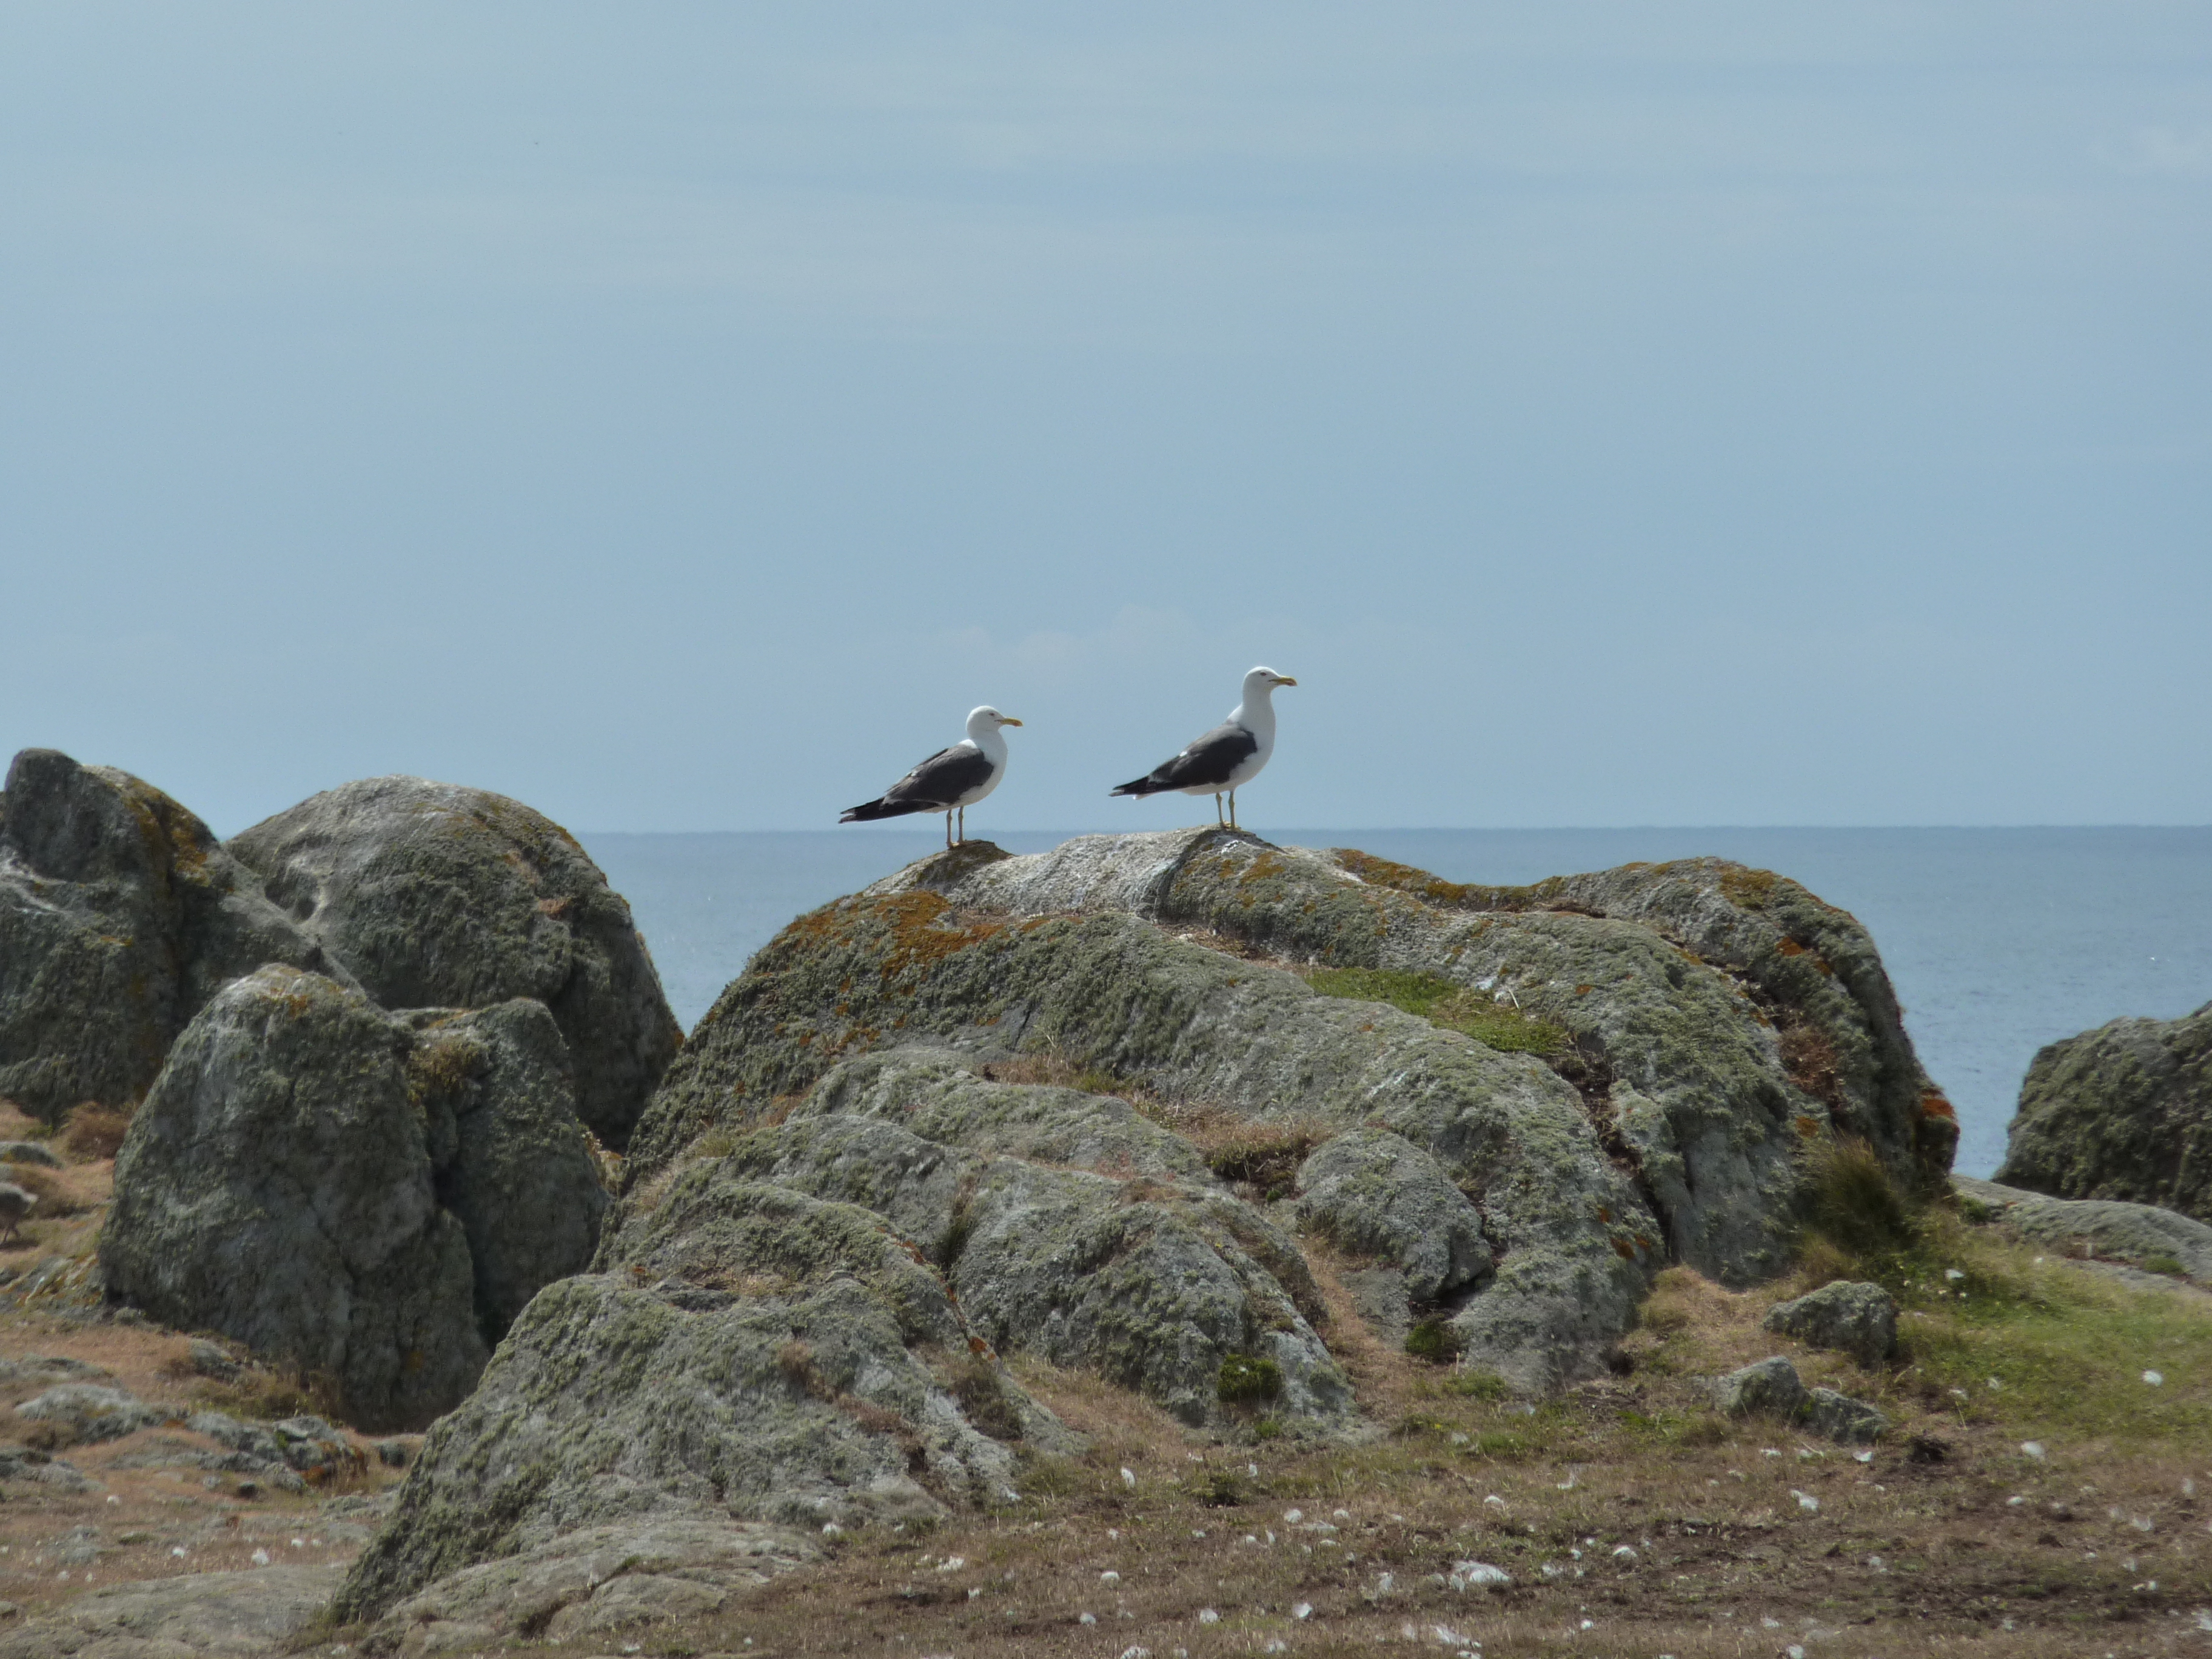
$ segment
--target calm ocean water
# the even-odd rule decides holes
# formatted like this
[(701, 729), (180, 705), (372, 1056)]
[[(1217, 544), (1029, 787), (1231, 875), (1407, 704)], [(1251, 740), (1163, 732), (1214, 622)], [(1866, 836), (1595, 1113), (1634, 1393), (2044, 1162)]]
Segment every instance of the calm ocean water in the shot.
[[(1713, 854), (1778, 871), (1853, 913), (1871, 930), (1906, 1010), (1907, 1024), (1927, 1069), (1958, 1107), (1963, 1129), (1957, 1168), (1983, 1176), (1997, 1166), (2022, 1075), (2040, 1045), (2125, 1014), (2172, 1018), (2212, 1000), (2212, 829), (2105, 828), (1987, 830), (1303, 830), (1270, 835), (1285, 844), (1356, 847), (1458, 880), (1510, 884), (1630, 862)], [(616, 887), (629, 898), (678, 1017), (689, 1030), (758, 947), (796, 915), (864, 884), (942, 843), (930, 833), (851, 830), (670, 835), (606, 834), (584, 838)], [(1044, 851), (1064, 834), (1008, 833), (994, 837), (1011, 852)]]

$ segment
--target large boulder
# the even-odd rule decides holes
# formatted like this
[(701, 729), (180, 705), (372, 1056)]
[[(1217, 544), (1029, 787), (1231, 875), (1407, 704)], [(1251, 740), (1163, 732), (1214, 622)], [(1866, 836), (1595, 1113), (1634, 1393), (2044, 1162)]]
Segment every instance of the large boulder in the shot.
[(2212, 1003), (2172, 1022), (2127, 1018), (2047, 1046), (2037, 1054), (2026, 1076), (2008, 1139), (2008, 1157), (1994, 1178), (2002, 1184), (2073, 1200), (2112, 1200), (2159, 1206), (2212, 1223)]
[(934, 1271), (878, 1214), (750, 1181), (721, 1159), (706, 1158), (678, 1175), (649, 1215), (633, 1218), (595, 1272), (548, 1286), (517, 1321), (474, 1394), (433, 1428), (388, 1523), (357, 1562), (336, 1606), (342, 1619), (374, 1618), (438, 1582), (492, 1562), (540, 1563), (568, 1540), (684, 1528), (684, 1558), (699, 1559), (702, 1535), (729, 1539), (728, 1555), (812, 1559), (805, 1533), (865, 1520), (927, 1520), (957, 1509), (1012, 1500), (1015, 1442), (1067, 1449), (1066, 1432), (1008, 1377)]
[(958, 909), (1021, 916), (1122, 912), (1174, 930), (1196, 929), (1291, 963), (1426, 975), (1563, 1032), (1557, 1064), (1580, 1088), (1611, 1152), (1633, 1168), (1678, 1259), (1731, 1285), (1753, 1282), (1783, 1266), (1791, 1250), (1801, 1152), (1808, 1143), (1838, 1133), (1867, 1139), (1907, 1189), (1936, 1191), (1948, 1173), (1957, 1131), (1953, 1110), (1918, 1065), (1872, 940), (1855, 920), (1785, 878), (1714, 859), (1635, 866), (1510, 889), (1459, 884), (1359, 853), (1280, 848), (1238, 832), (1205, 830), (1076, 838), (1041, 856), (994, 860), (976, 852), (929, 860), (871, 890), (936, 892)]
[(117, 1160), (114, 1206), (100, 1244), (109, 1293), (179, 1328), (213, 1329), (337, 1382), (354, 1419), (372, 1428), (420, 1426), (465, 1396), (505, 1328), (539, 1286), (588, 1264), (607, 1198), (570, 1101), (565, 1047), (543, 1006), (521, 1000), (481, 1011), (387, 1015), (357, 991), (321, 976), (271, 964), (225, 987), (185, 1031), (133, 1122)]
[(1880, 1285), (1865, 1282), (1837, 1281), (1771, 1308), (1762, 1323), (1769, 1332), (1792, 1336), (1811, 1346), (1849, 1352), (1863, 1367), (1875, 1368), (1888, 1358), (1896, 1350), (1898, 1310), (1894, 1299)]
[(359, 781), (316, 796), (234, 837), (228, 850), (264, 879), (270, 896), (382, 1006), (479, 1008), (524, 997), (549, 1007), (573, 1055), (578, 1114), (605, 1144), (620, 1148), (683, 1038), (628, 906), (574, 840), (553, 822), (520, 803), (486, 791), (399, 776)]
[[(1534, 1389), (1600, 1370), (1666, 1255), (1665, 1234), (1631, 1171), (1613, 1163), (1580, 1092), (1538, 1058), (1500, 1051), (1395, 1008), (1320, 994), (1298, 974), (1182, 936), (1142, 904), (1067, 911), (1085, 896), (1053, 888), (1060, 855), (1016, 860), (974, 843), (793, 922), (721, 996), (672, 1068), (632, 1146), (635, 1182), (781, 1117), (842, 1058), (901, 1044), (948, 1044), (987, 1066), (997, 1056), (1055, 1057), (1119, 1079), (1161, 1103), (1167, 1122), (1188, 1109), (1296, 1139), (1372, 1127), (1419, 1150), (1474, 1206), (1495, 1272), (1456, 1280), (1443, 1314), (1466, 1361)], [(1176, 842), (1243, 849), (1252, 842), (1210, 832)], [(1176, 838), (1122, 837), (1152, 853)], [(1440, 1285), (1455, 1270), (1420, 1268)]]
[(0, 1095), (52, 1123), (81, 1102), (129, 1108), (149, 1088), (175, 1036), (222, 983), (266, 962), (282, 962), (346, 980), (346, 973), (264, 896), (258, 878), (223, 849), (204, 823), (163, 793), (124, 771), (82, 765), (55, 750), (22, 750), (9, 767), (0, 827)]

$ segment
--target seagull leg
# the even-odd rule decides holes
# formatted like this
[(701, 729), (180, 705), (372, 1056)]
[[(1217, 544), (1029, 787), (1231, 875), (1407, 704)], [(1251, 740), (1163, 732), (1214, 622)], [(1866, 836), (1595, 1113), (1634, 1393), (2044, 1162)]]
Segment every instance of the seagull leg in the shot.
[(1223, 817), (1222, 799), (1220, 792), (1215, 792), (1215, 797), (1217, 810), (1217, 823), (1218, 827), (1221, 825), (1225, 822)]
[(945, 815), (945, 842), (947, 850), (951, 850), (953, 845), (953, 811), (948, 809)]
[(959, 808), (958, 831), (958, 842), (964, 845), (965, 836), (964, 831), (964, 804)]
[(1237, 828), (1235, 801), (1235, 791), (1233, 787), (1229, 793), (1229, 827), (1232, 830)]

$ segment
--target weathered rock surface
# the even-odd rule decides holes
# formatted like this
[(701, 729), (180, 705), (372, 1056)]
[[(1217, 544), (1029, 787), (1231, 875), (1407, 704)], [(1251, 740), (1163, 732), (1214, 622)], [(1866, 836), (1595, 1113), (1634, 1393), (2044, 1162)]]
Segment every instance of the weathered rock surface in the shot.
[(123, 1390), (96, 1384), (69, 1382), (46, 1390), (14, 1407), (18, 1415), (50, 1425), (70, 1443), (93, 1443), (120, 1438), (168, 1419), (169, 1413), (145, 1404)]
[[(945, 1270), (969, 1322), (1000, 1352), (1028, 1351), (1144, 1392), (1193, 1425), (1221, 1424), (1228, 1415), (1218, 1395), (1223, 1363), (1236, 1356), (1273, 1360), (1282, 1389), (1266, 1408), (1294, 1424), (1341, 1426), (1353, 1411), (1350, 1386), (1309, 1321), (1320, 1312), (1319, 1295), (1295, 1243), (1258, 1210), (1230, 1194), (1187, 1144), (1116, 1099), (1065, 1088), (990, 1082), (945, 1052), (893, 1050), (845, 1063), (825, 1078), (781, 1125), (758, 1127), (732, 1145), (724, 1167), (747, 1178), (877, 1211)], [(619, 1235), (605, 1247), (611, 1255), (626, 1248)]]
[(1316, 1150), (1297, 1170), (1296, 1213), (1303, 1224), (1351, 1254), (1379, 1257), (1401, 1269), (1412, 1302), (1427, 1304), (1488, 1279), (1496, 1265), (1477, 1209), (1433, 1158), (1401, 1136), (1384, 1130), (1363, 1127), (1347, 1131)]
[[(337, 1604), (343, 1618), (373, 1618), (449, 1575), (490, 1562), (557, 1559), (564, 1539), (592, 1528), (697, 1527), (723, 1531), (731, 1553), (808, 1559), (808, 1542), (796, 1530), (769, 1536), (736, 1522), (813, 1531), (830, 1521), (921, 1518), (1010, 1496), (1013, 1438), (1065, 1449), (1066, 1432), (1012, 1382), (964, 1320), (939, 1274), (878, 1214), (745, 1180), (720, 1159), (702, 1159), (677, 1177), (651, 1212), (626, 1224), (598, 1272), (547, 1286), (518, 1319), (473, 1395), (432, 1429), (388, 1523), (356, 1564)], [(622, 1595), (649, 1601), (647, 1586)]]
[(620, 1148), (683, 1038), (627, 905), (574, 839), (539, 812), (493, 793), (399, 776), (350, 782), (264, 821), (228, 842), (228, 851), (265, 881), (270, 898), (386, 1008), (483, 1008), (523, 997), (549, 1007), (573, 1055), (577, 1113), (605, 1143)]
[(2155, 1206), (2212, 1223), (2212, 1003), (2190, 1015), (2170, 1022), (2127, 1018), (2047, 1046), (2037, 1054), (2026, 1076), (1997, 1182), (2066, 1199), (2112, 1200)]
[(1794, 1337), (1811, 1346), (1848, 1352), (1863, 1367), (1875, 1368), (1893, 1355), (1896, 1346), (1898, 1310), (1893, 1298), (1879, 1285), (1838, 1280), (1770, 1310), (1763, 1322), (1765, 1330)]
[[(1298, 975), (1187, 940), (1141, 915), (1118, 911), (1066, 915), (984, 907), (1007, 895), (980, 887), (959, 905), (932, 888), (999, 869), (995, 850), (972, 844), (793, 922), (721, 997), (672, 1067), (632, 1147), (636, 1179), (672, 1164), (711, 1131), (729, 1139), (776, 1115), (844, 1057), (895, 1044), (947, 1044), (987, 1064), (995, 1055), (1055, 1054), (1231, 1120), (1331, 1131), (1379, 1127), (1423, 1152), (1475, 1206), (1496, 1271), (1449, 1315), (1466, 1362), (1534, 1389), (1598, 1369), (1664, 1257), (1663, 1234), (1630, 1176), (1609, 1160), (1579, 1093), (1535, 1057), (1500, 1052), (1391, 1007), (1319, 995)], [(1006, 865), (1057, 868), (1051, 855)], [(1240, 836), (1220, 843), (1241, 854), (1251, 845)], [(1176, 843), (1212, 843), (1212, 831)]]
[(285, 1650), (288, 1641), (319, 1616), (341, 1575), (337, 1567), (284, 1565), (230, 1573), (196, 1573), (104, 1587), (81, 1595), (54, 1613), (0, 1633), (0, 1659), (257, 1659)]
[(1806, 1389), (1794, 1366), (1785, 1358), (1773, 1357), (1745, 1367), (1718, 1380), (1713, 1392), (1717, 1408), (1732, 1415), (1755, 1414), (1776, 1417), (1843, 1443), (1869, 1443), (1879, 1438), (1890, 1427), (1887, 1418), (1875, 1407), (1826, 1388)]
[(354, 1418), (368, 1426), (416, 1426), (451, 1407), (471, 1388), (496, 1338), (536, 1288), (588, 1262), (606, 1196), (565, 1092), (562, 1044), (544, 1006), (523, 1001), (465, 1014), (388, 1016), (362, 994), (324, 977), (272, 964), (226, 987), (185, 1032), (131, 1126), (116, 1164), (115, 1202), (100, 1244), (109, 1292), (183, 1328), (210, 1328), (337, 1379)]
[(54, 750), (25, 750), (10, 765), (0, 828), (0, 1095), (52, 1123), (81, 1102), (128, 1107), (147, 1091), (175, 1036), (221, 984), (266, 962), (283, 962), (345, 978), (345, 974), (264, 894), (259, 879), (226, 851), (201, 821), (158, 789), (116, 769), (83, 766)]
[(2002, 1224), (2061, 1251), (2114, 1260), (2141, 1268), (2179, 1275), (2203, 1285), (2212, 1286), (2212, 1225), (2162, 1207), (2113, 1200), (2066, 1200), (1960, 1176), (1953, 1182), (1969, 1213)]
[(1428, 973), (1515, 1006), (1565, 1030), (1573, 1042), (1571, 1062), (1616, 1149), (1634, 1159), (1677, 1258), (1729, 1284), (1749, 1283), (1778, 1268), (1789, 1254), (1801, 1146), (1831, 1133), (1864, 1137), (1909, 1188), (1931, 1190), (1948, 1171), (1957, 1129), (1950, 1107), (1918, 1066), (1871, 939), (1853, 919), (1784, 878), (1712, 859), (1630, 867), (1515, 888), (1466, 887), (1363, 854), (1275, 848), (1247, 835), (1210, 830), (1075, 839), (1043, 855), (996, 860), (977, 852), (927, 861), (869, 890), (879, 896), (935, 892), (959, 909), (1026, 916), (1104, 912), (1142, 916), (1167, 927), (1199, 927), (1299, 963)]
[(563, 1534), (523, 1552), (453, 1573), (392, 1608), (377, 1631), (402, 1656), (520, 1637), (558, 1642), (632, 1632), (654, 1623), (704, 1617), (720, 1610), (732, 1594), (821, 1559), (814, 1541), (787, 1527), (688, 1517), (657, 1517), (634, 1523), (592, 1526)]
[(57, 1169), (63, 1167), (64, 1160), (50, 1148), (39, 1141), (18, 1140), (0, 1140), (0, 1163), (10, 1163)]

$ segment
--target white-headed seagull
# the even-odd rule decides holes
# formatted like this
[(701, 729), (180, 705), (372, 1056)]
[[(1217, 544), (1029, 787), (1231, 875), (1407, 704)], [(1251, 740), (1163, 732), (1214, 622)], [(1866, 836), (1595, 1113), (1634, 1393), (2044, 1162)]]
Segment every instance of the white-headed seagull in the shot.
[(1257, 775), (1271, 757), (1277, 726), (1271, 696), (1276, 687), (1297, 684), (1296, 679), (1259, 665), (1243, 676), (1242, 701), (1223, 723), (1193, 741), (1178, 754), (1144, 776), (1114, 788), (1110, 795), (1139, 797), (1170, 791), (1215, 796), (1218, 822), (1222, 818), (1221, 798), (1228, 795), (1227, 825), (1236, 828), (1235, 791)]
[(964, 807), (988, 797), (1004, 778), (1009, 755), (1000, 728), (1024, 723), (987, 705), (973, 709), (966, 721), (966, 738), (923, 760), (879, 798), (844, 811), (838, 822), (871, 821), (924, 811), (944, 811), (946, 815), (946, 845), (954, 846), (954, 814), (959, 813), (959, 839), (964, 842)]

